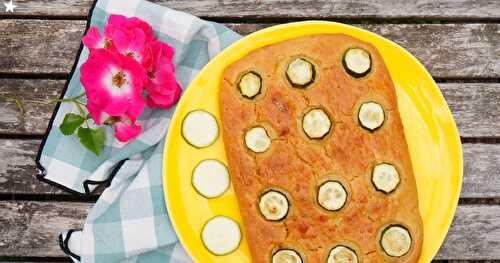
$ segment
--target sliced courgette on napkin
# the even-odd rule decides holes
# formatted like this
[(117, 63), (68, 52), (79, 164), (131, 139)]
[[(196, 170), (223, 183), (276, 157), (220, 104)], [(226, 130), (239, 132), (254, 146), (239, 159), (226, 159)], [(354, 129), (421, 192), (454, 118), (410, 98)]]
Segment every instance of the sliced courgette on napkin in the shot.
[(359, 109), (358, 115), (358, 119), (361, 126), (369, 131), (373, 131), (379, 128), (383, 124), (385, 120), (385, 116), (384, 111), (381, 105), (375, 102), (366, 102), (361, 105)]
[(405, 255), (410, 250), (412, 241), (411, 237), (407, 229), (402, 226), (398, 225), (392, 225), (385, 228), (383, 232), (381, 237), (380, 244), (382, 248), (386, 254), (392, 257), (400, 257)]
[(238, 84), (238, 86), (242, 95), (243, 96), (249, 99), (251, 99), (260, 94), (262, 86), (262, 79), (260, 75), (255, 72), (248, 72), (242, 76)]
[(248, 130), (245, 135), (245, 143), (248, 149), (252, 150), (253, 152), (260, 153), (264, 152), (269, 148), (271, 144), (271, 140), (268, 135), (266, 131), (263, 127), (257, 126)]
[(286, 73), (287, 78), (293, 87), (304, 88), (311, 84), (314, 81), (316, 73), (315, 69), (312, 63), (311, 63), (305, 59), (301, 58), (297, 58), (291, 62), (288, 66)]
[(205, 111), (201, 110), (196, 110), (188, 113), (184, 118), (182, 125), (182, 135), (185, 140), (191, 145), (197, 148), (203, 148), (209, 146), (214, 143), (218, 136), (219, 130), (217, 122), (215, 117), (211, 114)]
[(325, 209), (331, 211), (336, 211), (341, 209), (345, 204), (347, 200), (347, 196), (348, 196), (347, 192), (341, 183), (337, 181), (327, 181), (320, 185), (318, 190), (317, 199), (318, 204)]
[(343, 60), (343, 65), (348, 74), (356, 78), (364, 77), (370, 72), (371, 68), (371, 58), (370, 54), (366, 51), (360, 48), (350, 48), (344, 53)]
[(373, 168), (372, 175), (372, 182), (376, 189), (383, 192), (387, 194), (395, 190), (399, 184), (400, 180), (398, 172), (394, 166), (386, 163), (382, 163), (377, 165)]
[(229, 187), (230, 183), (230, 179), (228, 170), (226, 166), (219, 161), (210, 159), (201, 161), (195, 168), (192, 175), (192, 184), (196, 191), (201, 195), (207, 198), (212, 198), (217, 197), (223, 194)]
[(319, 108), (316, 108), (311, 110), (304, 115), (302, 123), (302, 127), (307, 136), (312, 139), (320, 139), (324, 137), (330, 130), (331, 126), (331, 121), (327, 114), (324, 110)]
[(277, 221), (281, 220), (287, 216), (289, 208), (289, 203), (287, 197), (282, 193), (278, 191), (274, 190), (269, 190), (260, 196), (259, 204), (259, 208), (262, 215), (266, 220), (273, 221)]
[(355, 251), (348, 247), (341, 245), (339, 245), (335, 247), (330, 251), (327, 261), (327, 263), (356, 263), (358, 262), (358, 258), (356, 253), (355, 252)]
[(217, 216), (207, 221), (202, 230), (201, 236), (204, 246), (212, 253), (219, 256), (226, 255), (236, 250), (239, 246), (241, 239), (241, 232), (238, 224), (233, 220), (225, 216)]
[(272, 263), (301, 263), (303, 262), (301, 257), (299, 253), (291, 249), (281, 249), (274, 253), (272, 259)]

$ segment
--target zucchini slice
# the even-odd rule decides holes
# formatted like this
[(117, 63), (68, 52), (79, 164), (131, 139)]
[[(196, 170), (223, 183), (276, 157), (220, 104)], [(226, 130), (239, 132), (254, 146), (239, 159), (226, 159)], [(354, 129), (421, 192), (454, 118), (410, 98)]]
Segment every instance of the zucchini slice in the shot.
[(411, 247), (412, 240), (410, 235), (407, 229), (399, 225), (391, 225), (384, 229), (381, 237), (380, 244), (382, 248), (386, 254), (392, 257), (399, 257), (403, 256), (408, 253)]
[(399, 184), (400, 180), (398, 172), (392, 164), (382, 163), (377, 165), (373, 168), (372, 175), (372, 182), (376, 189), (385, 193), (388, 194), (395, 190)]
[(384, 111), (381, 105), (375, 102), (366, 102), (361, 105), (359, 109), (358, 118), (360, 125), (364, 128), (370, 131), (373, 131), (382, 126), (385, 120), (385, 116)]
[(243, 75), (240, 80), (238, 84), (238, 86), (242, 95), (243, 96), (249, 99), (251, 99), (258, 95), (261, 91), (262, 81), (261, 76), (256, 73), (251, 71)]
[(320, 185), (318, 191), (317, 200), (320, 206), (327, 210), (332, 211), (336, 211), (341, 209), (345, 204), (347, 200), (347, 196), (348, 196), (347, 192), (341, 183), (337, 181), (327, 181)]
[(347, 73), (352, 76), (356, 78), (360, 78), (366, 76), (370, 72), (371, 68), (371, 57), (369, 53), (363, 49), (359, 48), (350, 48), (344, 53), (343, 60), (343, 65)]
[(302, 127), (307, 136), (312, 139), (320, 139), (324, 137), (330, 130), (331, 126), (331, 121), (329, 117), (323, 109), (317, 108), (311, 110), (304, 115), (302, 123)]
[(291, 62), (288, 66), (286, 73), (287, 78), (293, 87), (304, 88), (311, 84), (314, 81), (316, 73), (315, 69), (312, 63), (302, 58), (297, 58)]
[(281, 249), (272, 255), (272, 263), (301, 263), (303, 262), (301, 257), (299, 253), (293, 250), (289, 249)]
[(259, 208), (261, 213), (266, 220), (271, 221), (277, 221), (281, 220), (287, 216), (289, 208), (288, 198), (282, 193), (278, 191), (274, 190), (270, 190), (261, 195), (259, 202)]
[(341, 245), (339, 245), (335, 247), (330, 251), (327, 261), (327, 263), (357, 263), (358, 259), (357, 255), (354, 250), (348, 247)]
[(241, 233), (239, 225), (232, 219), (225, 216), (216, 216), (206, 222), (202, 230), (201, 236), (204, 246), (212, 253), (219, 256), (226, 255), (236, 250), (239, 246), (241, 239)]
[(185, 140), (191, 145), (197, 148), (203, 148), (209, 146), (215, 142), (218, 136), (219, 132), (219, 128), (215, 117), (211, 114), (205, 111), (201, 110), (195, 110), (188, 113), (185, 117), (182, 123), (182, 135)]
[(270, 146), (271, 144), (271, 140), (268, 135), (266, 131), (263, 127), (257, 126), (248, 130), (245, 135), (245, 143), (247, 147), (248, 148), (254, 152), (259, 153), (265, 152)]
[(212, 198), (220, 196), (229, 188), (230, 183), (230, 179), (228, 170), (226, 166), (218, 160), (214, 160), (210, 159), (201, 161), (195, 168), (192, 175), (192, 184), (196, 191), (201, 195), (207, 198)]

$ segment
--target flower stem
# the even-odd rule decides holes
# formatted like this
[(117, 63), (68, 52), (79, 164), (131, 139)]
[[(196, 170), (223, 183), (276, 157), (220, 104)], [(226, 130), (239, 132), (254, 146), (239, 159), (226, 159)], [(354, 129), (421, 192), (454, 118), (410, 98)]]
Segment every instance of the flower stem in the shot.
[(54, 99), (47, 101), (47, 104), (54, 104), (60, 102), (74, 102), (78, 100), (80, 98), (84, 96), (85, 96), (85, 92), (82, 92), (82, 93), (76, 96), (63, 99)]
[(4, 99), (5, 101), (14, 102), (18, 108), (20, 112), (22, 118), (24, 118), (25, 112), (26, 112), (23, 101), (20, 99), (16, 97), (12, 97), (8, 96), (0, 95), (0, 98)]

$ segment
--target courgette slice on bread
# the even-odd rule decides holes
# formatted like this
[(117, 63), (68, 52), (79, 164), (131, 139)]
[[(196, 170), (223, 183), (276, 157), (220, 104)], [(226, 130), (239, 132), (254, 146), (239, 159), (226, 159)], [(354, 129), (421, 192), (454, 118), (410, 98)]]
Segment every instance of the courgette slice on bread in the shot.
[(302, 122), (302, 126), (303, 130), (307, 136), (311, 139), (320, 139), (324, 137), (324, 136), (328, 134), (331, 128), (331, 121), (327, 113), (323, 109), (319, 108), (315, 108), (307, 112), (304, 116)]
[(201, 195), (207, 198), (214, 198), (220, 196), (229, 188), (230, 184), (230, 179), (228, 170), (226, 166), (219, 161), (210, 159), (201, 161), (195, 168), (192, 175), (192, 184), (195, 190)]
[(297, 58), (288, 65), (286, 73), (287, 78), (290, 83), (293, 87), (300, 88), (304, 88), (311, 84), (315, 80), (316, 74), (315, 68), (312, 63), (303, 58)]
[(239, 225), (233, 220), (225, 216), (216, 216), (206, 222), (202, 230), (201, 237), (204, 245), (212, 254), (220, 256), (229, 254), (234, 251), (238, 248), (241, 240), (241, 233)]
[(242, 76), (238, 84), (239, 89), (243, 97), (245, 97), (249, 99), (253, 99), (256, 96), (261, 93), (262, 83), (262, 79), (260, 75), (255, 72), (251, 71)]
[(345, 69), (348, 74), (356, 78), (360, 78), (366, 76), (371, 70), (372, 62), (371, 57), (369, 53), (363, 49), (359, 48), (349, 48), (344, 54), (342, 62)]
[(281, 249), (272, 255), (272, 263), (302, 263), (303, 261), (299, 253), (294, 250), (290, 249)]
[(317, 199), (318, 204), (325, 209), (331, 211), (337, 211), (341, 209), (345, 204), (347, 200), (347, 196), (348, 196), (347, 192), (341, 183), (337, 181), (327, 181), (321, 184), (318, 190)]
[(382, 248), (386, 254), (392, 257), (401, 257), (407, 254), (411, 248), (412, 240), (411, 236), (408, 230), (404, 227), (400, 225), (390, 225), (383, 230), (381, 237), (380, 244)]
[(342, 245), (338, 245), (331, 250), (330, 251), (327, 261), (327, 263), (357, 263), (358, 259), (357, 255), (354, 250), (348, 247)]
[(289, 203), (287, 197), (282, 193), (278, 191), (274, 190), (269, 190), (261, 195), (259, 201), (259, 209), (262, 215), (266, 220), (271, 221), (279, 221), (283, 219), (287, 216), (289, 208)]
[(361, 104), (358, 114), (358, 120), (361, 126), (369, 131), (373, 131), (377, 129), (382, 126), (385, 120), (385, 116), (384, 111), (381, 105), (375, 102), (368, 102)]
[(266, 131), (263, 127), (259, 126), (257, 126), (248, 130), (245, 135), (245, 144), (247, 148), (256, 153), (260, 153), (264, 152), (269, 148), (271, 144), (271, 140), (268, 135)]
[(195, 110), (188, 113), (184, 118), (182, 124), (182, 135), (185, 140), (191, 145), (197, 148), (202, 148), (207, 147), (214, 143), (218, 137), (219, 133), (219, 128), (215, 117), (211, 114), (205, 111), (201, 110)]
[(399, 184), (400, 180), (398, 171), (396, 169), (392, 164), (382, 163), (377, 165), (373, 168), (372, 175), (371, 179), (373, 184), (378, 191), (381, 191), (387, 194), (395, 190)]

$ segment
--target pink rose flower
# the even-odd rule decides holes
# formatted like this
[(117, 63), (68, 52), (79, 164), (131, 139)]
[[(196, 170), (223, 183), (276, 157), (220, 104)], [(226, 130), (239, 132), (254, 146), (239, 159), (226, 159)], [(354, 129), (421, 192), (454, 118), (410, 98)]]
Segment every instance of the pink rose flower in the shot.
[(96, 27), (90, 27), (85, 35), (82, 39), (83, 44), (88, 48), (92, 50), (93, 49), (100, 49), (104, 48), (108, 49), (113, 48), (112, 43), (111, 37), (108, 35), (101, 36), (101, 35), (98, 28)]
[(148, 80), (146, 84), (146, 89), (148, 93), (147, 104), (150, 108), (155, 108), (157, 107), (166, 109), (170, 107), (179, 100), (181, 89), (175, 78), (175, 69), (172, 60), (174, 52), (173, 48), (168, 45), (158, 41), (153, 41), (150, 45), (152, 56), (152, 63), (147, 69)]
[(81, 74), (80, 80), (84, 87), (87, 97), (87, 108), (95, 123), (99, 125), (107, 120), (102, 116), (120, 117), (125, 116), (129, 119), (135, 121), (142, 111), (145, 104), (145, 101), (141, 94), (146, 80), (146, 74), (143, 68), (133, 59), (105, 49), (97, 49), (92, 51), (87, 61), (82, 65), (80, 70)]

